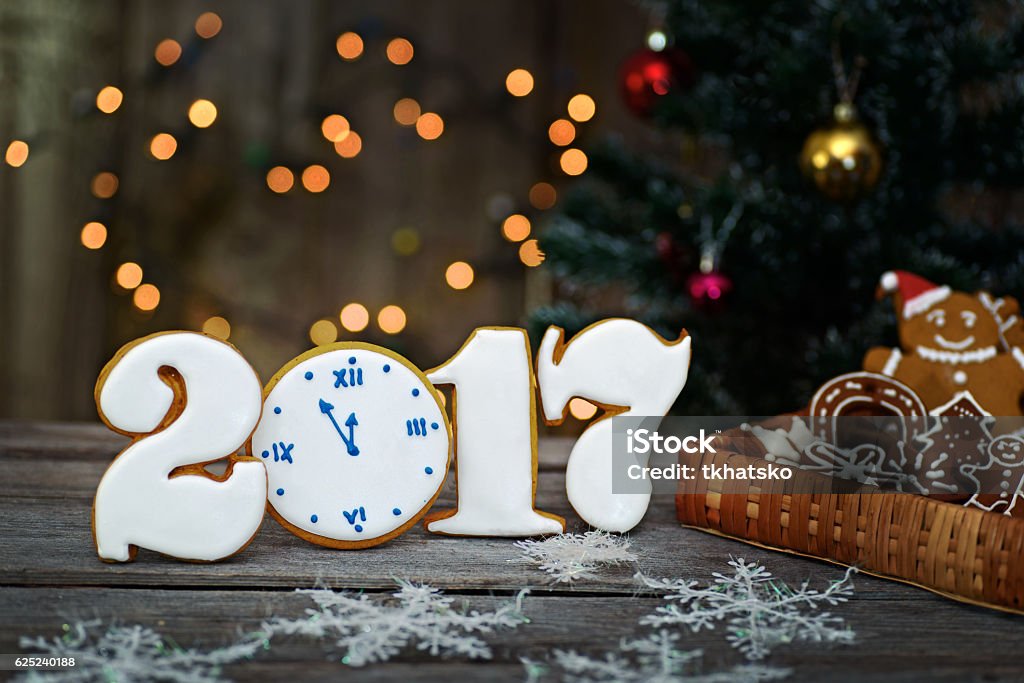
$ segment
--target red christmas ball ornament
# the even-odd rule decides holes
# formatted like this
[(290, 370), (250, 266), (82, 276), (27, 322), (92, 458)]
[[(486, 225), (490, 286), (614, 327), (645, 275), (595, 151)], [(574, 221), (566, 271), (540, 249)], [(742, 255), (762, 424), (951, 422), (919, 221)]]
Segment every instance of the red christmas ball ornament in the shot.
[(708, 272), (698, 272), (691, 275), (687, 281), (687, 290), (691, 300), (697, 308), (713, 308), (721, 304), (723, 300), (733, 287), (732, 279), (716, 270), (712, 270)]
[(646, 117), (650, 115), (661, 98), (676, 89), (688, 89), (695, 81), (695, 69), (689, 57), (683, 50), (676, 48), (666, 48), (660, 51), (644, 48), (634, 53), (624, 61), (620, 70), (620, 83), (623, 98), (627, 107), (637, 115)]

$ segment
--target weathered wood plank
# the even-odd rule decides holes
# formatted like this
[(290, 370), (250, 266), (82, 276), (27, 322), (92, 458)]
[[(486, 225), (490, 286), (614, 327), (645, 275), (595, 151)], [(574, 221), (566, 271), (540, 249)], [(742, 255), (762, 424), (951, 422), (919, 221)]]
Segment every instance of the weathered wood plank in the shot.
[[(855, 647), (825, 647), (808, 644), (778, 647), (768, 664), (795, 668), (796, 680), (946, 680), (1010, 680), (1020, 675), (1020, 667), (1005, 655), (1024, 648), (1024, 632), (1013, 617), (960, 606), (946, 602), (890, 610), (880, 619), (881, 604), (858, 597), (836, 609), (859, 635)], [(560, 597), (528, 595), (523, 608), (531, 622), (488, 638), (495, 656), (492, 662), (471, 662), (434, 659), (412, 648), (391, 662), (353, 670), (326, 658), (329, 645), (298, 637), (280, 639), (251, 661), (227, 669), (227, 675), (243, 680), (282, 680), (301, 663), (303, 680), (324, 680), (344, 675), (347, 680), (437, 680), (444, 675), (459, 680), (523, 680), (520, 656), (543, 661), (553, 649), (573, 649), (594, 654), (616, 648), (621, 638), (637, 637), (648, 631), (637, 622), (660, 602), (655, 597)], [(297, 616), (313, 603), (294, 592), (132, 590), (128, 589), (6, 588), (0, 603), (0, 651), (16, 652), (19, 635), (59, 636), (61, 624), (70, 620), (95, 618), (148, 625), (181, 644), (213, 648), (228, 643), (240, 633), (254, 632), (268, 615)], [(727, 668), (743, 661), (727, 643), (721, 629), (684, 634), (683, 647), (703, 649), (707, 670)], [(465, 600), (472, 609), (491, 609), (508, 601), (509, 597), (471, 596)]]

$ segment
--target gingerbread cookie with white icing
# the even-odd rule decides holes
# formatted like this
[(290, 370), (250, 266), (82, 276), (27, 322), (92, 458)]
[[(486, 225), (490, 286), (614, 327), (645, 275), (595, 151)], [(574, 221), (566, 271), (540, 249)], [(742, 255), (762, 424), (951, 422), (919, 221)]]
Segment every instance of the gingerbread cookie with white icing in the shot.
[(899, 320), (900, 349), (875, 348), (866, 353), (863, 369), (895, 378), (912, 388), (932, 412), (967, 390), (988, 413), (999, 416), (1022, 415), (1021, 399), (1024, 394), (1024, 352), (1018, 344), (1024, 341), (1020, 326), (1017, 302), (1008, 297), (997, 299), (983, 291), (973, 295), (937, 285), (907, 271), (891, 271), (882, 275), (879, 291), (881, 296), (892, 295)]

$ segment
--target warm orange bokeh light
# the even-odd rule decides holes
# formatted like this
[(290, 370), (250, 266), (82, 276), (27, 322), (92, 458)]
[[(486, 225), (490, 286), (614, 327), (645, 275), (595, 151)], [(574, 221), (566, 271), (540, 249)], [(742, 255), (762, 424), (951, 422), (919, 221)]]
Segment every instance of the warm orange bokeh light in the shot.
[(173, 136), (167, 133), (159, 133), (152, 138), (150, 142), (149, 149), (152, 156), (158, 160), (166, 160), (171, 158), (175, 153), (177, 149), (177, 141)]
[(423, 139), (430, 140), (437, 139), (443, 133), (444, 127), (443, 119), (437, 113), (428, 112), (421, 115), (416, 122), (416, 128), (417, 132)]
[(335, 150), (338, 155), (344, 158), (352, 158), (358, 155), (362, 148), (362, 142), (361, 137), (355, 131), (350, 131), (348, 135), (343, 139), (334, 144)]
[(571, 143), (575, 138), (576, 133), (575, 126), (569, 121), (565, 119), (558, 119), (549, 126), (548, 133), (549, 138), (552, 143), (559, 146), (565, 146)]
[(401, 65), (407, 64), (413, 59), (414, 49), (410, 41), (404, 38), (394, 38), (388, 44), (386, 49), (387, 57), (392, 64)]
[(576, 397), (570, 400), (569, 407), (569, 411), (572, 416), (579, 420), (590, 420), (597, 412), (597, 406), (584, 399)]
[(533, 90), (534, 84), (534, 80), (532, 75), (527, 69), (518, 68), (510, 72), (506, 78), (506, 87), (509, 93), (517, 97), (522, 97), (527, 95)]
[(99, 110), (106, 114), (110, 114), (116, 111), (121, 105), (123, 101), (123, 94), (121, 90), (116, 87), (108, 85), (102, 88), (98, 93), (96, 97), (96, 105)]
[(369, 313), (366, 307), (359, 303), (354, 302), (348, 304), (342, 308), (339, 316), (342, 326), (347, 330), (351, 332), (359, 332), (365, 329), (369, 323)]
[(314, 345), (318, 346), (332, 343), (337, 340), (338, 334), (337, 328), (331, 320), (322, 319), (317, 321), (310, 327), (309, 336)]
[(301, 179), (303, 185), (310, 193), (318, 193), (323, 191), (330, 185), (330, 175), (327, 169), (321, 165), (314, 164), (304, 169)]
[(502, 228), (502, 234), (508, 240), (514, 242), (518, 242), (527, 238), (531, 231), (531, 223), (527, 217), (521, 214), (513, 214), (505, 219)]
[(107, 199), (113, 197), (117, 192), (119, 185), (119, 179), (114, 173), (108, 172), (100, 172), (94, 176), (91, 182), (91, 191), (94, 196), (101, 199)]
[(288, 168), (281, 166), (277, 166), (272, 168), (267, 172), (266, 181), (269, 188), (276, 193), (284, 193), (289, 191), (294, 185), (294, 174)]
[(220, 316), (212, 316), (205, 321), (202, 326), (202, 330), (204, 333), (223, 340), (228, 340), (231, 333), (231, 327), (229, 322), (224, 318)]
[(14, 140), (8, 146), (5, 153), (5, 159), (6, 163), (15, 168), (22, 166), (27, 161), (29, 154), (29, 147), (27, 143), (21, 140)]
[(135, 291), (133, 295), (133, 302), (136, 307), (143, 311), (152, 311), (158, 307), (160, 300), (160, 290), (154, 285), (147, 283), (139, 286)]
[(195, 30), (197, 35), (204, 39), (209, 39), (214, 37), (221, 31), (223, 24), (220, 16), (213, 12), (205, 12), (198, 17), (195, 23)]
[(106, 227), (101, 223), (93, 221), (85, 224), (81, 232), (80, 237), (82, 245), (89, 249), (94, 250), (100, 249), (106, 243), (108, 231)]
[(344, 32), (336, 39), (336, 49), (340, 57), (346, 60), (353, 60), (357, 59), (362, 55), (364, 48), (364, 44), (362, 39), (357, 33), (351, 32)]
[(402, 98), (395, 103), (393, 110), (393, 116), (398, 123), (404, 126), (411, 126), (415, 124), (420, 115), (421, 111), (420, 105), (415, 99), (409, 98)]
[(118, 267), (115, 276), (115, 280), (118, 285), (124, 289), (129, 290), (134, 289), (140, 285), (143, 277), (143, 271), (140, 265), (134, 262), (125, 262)]
[(387, 305), (379, 312), (377, 320), (381, 330), (389, 334), (396, 334), (402, 331), (406, 325), (406, 315), (403, 309), (396, 305)]
[(557, 200), (557, 193), (554, 187), (550, 183), (544, 182), (538, 182), (532, 186), (529, 192), (529, 200), (532, 206), (540, 210), (544, 210), (549, 209), (554, 206)]
[(199, 128), (206, 128), (212, 125), (215, 121), (218, 114), (216, 106), (210, 101), (205, 99), (197, 99), (190, 107), (188, 113), (188, 118), (193, 125)]
[(570, 117), (577, 122), (582, 122), (590, 120), (594, 115), (596, 111), (596, 106), (594, 100), (586, 94), (577, 94), (569, 100), (567, 109)]
[(531, 239), (522, 243), (519, 250), (519, 257), (522, 263), (529, 267), (535, 267), (540, 265), (544, 261), (545, 255), (540, 249), (537, 239)]
[(588, 164), (588, 160), (584, 152), (575, 148), (564, 151), (560, 158), (560, 165), (564, 173), (573, 176), (581, 175), (586, 169)]
[(166, 39), (158, 43), (154, 51), (154, 57), (159, 64), (166, 67), (170, 66), (177, 62), (183, 52), (181, 46), (176, 40), (170, 39)]
[(474, 270), (468, 263), (461, 261), (456, 261), (449, 265), (446, 271), (445, 278), (448, 285), (454, 289), (459, 290), (463, 290), (469, 287), (473, 283), (474, 277)]
[(350, 126), (349, 121), (345, 117), (338, 114), (332, 114), (325, 117), (321, 125), (321, 132), (326, 139), (331, 142), (338, 142), (344, 139), (350, 133)]

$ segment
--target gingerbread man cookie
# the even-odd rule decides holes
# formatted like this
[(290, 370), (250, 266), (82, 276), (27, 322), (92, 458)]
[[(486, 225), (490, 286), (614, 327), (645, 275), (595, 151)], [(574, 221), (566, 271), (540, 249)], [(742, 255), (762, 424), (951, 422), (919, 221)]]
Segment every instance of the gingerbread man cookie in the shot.
[(912, 388), (932, 412), (958, 394), (968, 392), (990, 414), (1000, 416), (1022, 415), (1021, 399), (1024, 394), (1024, 352), (1017, 344), (1022, 341), (1017, 303), (1011, 298), (996, 299), (983, 291), (975, 295), (954, 291), (946, 286), (938, 286), (907, 271), (891, 271), (882, 275), (879, 292), (881, 296), (892, 295), (899, 319), (899, 333), (902, 349), (875, 348), (866, 353), (863, 369), (895, 378)]

